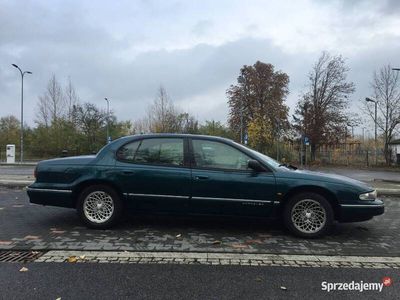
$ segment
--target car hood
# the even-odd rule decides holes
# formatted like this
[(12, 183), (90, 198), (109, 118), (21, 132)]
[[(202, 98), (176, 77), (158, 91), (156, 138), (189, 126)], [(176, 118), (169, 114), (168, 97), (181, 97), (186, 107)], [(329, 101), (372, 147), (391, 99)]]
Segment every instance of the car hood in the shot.
[(361, 181), (356, 180), (348, 177), (336, 174), (318, 172), (314, 171), (304, 170), (297, 169), (292, 171), (286, 172), (286, 177), (299, 178), (311, 180), (316, 181), (320, 181), (332, 183), (339, 184), (354, 186), (360, 188), (370, 190), (374, 190), (369, 185)]

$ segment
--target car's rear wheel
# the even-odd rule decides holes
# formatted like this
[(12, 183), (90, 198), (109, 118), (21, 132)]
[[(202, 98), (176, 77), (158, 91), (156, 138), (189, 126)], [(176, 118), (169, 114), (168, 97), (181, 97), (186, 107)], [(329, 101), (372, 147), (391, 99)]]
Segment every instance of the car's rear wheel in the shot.
[(326, 234), (332, 226), (334, 218), (333, 210), (330, 203), (321, 195), (314, 193), (300, 193), (302, 194), (296, 195), (289, 200), (284, 210), (284, 219), (286, 227), (295, 235), (306, 238), (315, 238), (320, 237)]
[(104, 229), (109, 228), (116, 224), (120, 219), (122, 211), (122, 204), (118, 193), (110, 187), (101, 185), (93, 185), (84, 189), (80, 194), (77, 205), (77, 211), (80, 218), (86, 226), (91, 228)]

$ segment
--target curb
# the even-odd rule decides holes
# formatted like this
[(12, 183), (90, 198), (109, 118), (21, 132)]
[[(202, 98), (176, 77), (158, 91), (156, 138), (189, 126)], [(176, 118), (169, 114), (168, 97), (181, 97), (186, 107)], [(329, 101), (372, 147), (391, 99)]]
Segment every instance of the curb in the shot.
[(16, 181), (4, 180), (0, 180), (0, 187), (11, 188), (23, 188), (27, 186), (32, 184), (34, 182), (32, 181), (24, 181), (20, 180)]
[(0, 166), (13, 167), (26, 167), (35, 166), (39, 163), (38, 162), (22, 163), (8, 163), (2, 162), (1, 161)]
[(378, 188), (376, 189), (379, 196), (400, 196), (400, 189), (395, 189), (385, 188), (379, 189), (381, 188)]
[(75, 251), (71, 250), (58, 250), (45, 253), (33, 261), (36, 263), (52, 263), (56, 262), (61, 263), (123, 263), (146, 264), (186, 264), (209, 265), (226, 265), (255, 266), (298, 267), (313, 267), (336, 268), (362, 268), (385, 269), (400, 269), (400, 257), (371, 257), (349, 256), (335, 256), (272, 254), (217, 253), (199, 252), (195, 253), (189, 252), (130, 252), (126, 251), (122, 252), (86, 251), (79, 250)]
[(395, 180), (379, 179), (374, 179), (374, 182), (380, 182), (389, 183), (396, 184), (400, 184), (400, 181), (399, 180)]
[[(19, 180), (12, 181), (10, 180), (0, 180), (0, 187), (11, 188), (23, 188), (33, 183), (33, 181)], [(384, 188), (376, 188), (377, 191), (379, 196), (400, 196), (400, 189)]]

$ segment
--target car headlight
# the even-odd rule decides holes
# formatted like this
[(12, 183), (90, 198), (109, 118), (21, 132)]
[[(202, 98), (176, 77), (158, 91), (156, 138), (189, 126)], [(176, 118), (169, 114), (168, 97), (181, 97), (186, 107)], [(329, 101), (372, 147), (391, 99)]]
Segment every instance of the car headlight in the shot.
[(362, 200), (375, 200), (377, 196), (377, 192), (375, 189), (374, 191), (360, 194), (359, 199)]

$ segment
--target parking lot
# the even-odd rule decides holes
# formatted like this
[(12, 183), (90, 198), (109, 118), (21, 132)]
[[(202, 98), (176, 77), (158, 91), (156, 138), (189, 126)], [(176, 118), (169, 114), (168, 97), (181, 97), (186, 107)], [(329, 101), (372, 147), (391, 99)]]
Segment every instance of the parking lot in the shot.
[(400, 221), (398, 217), (400, 210), (400, 198), (384, 198), (387, 213), (367, 222), (336, 225), (331, 235), (321, 239), (307, 240), (296, 238), (287, 233), (279, 222), (239, 218), (154, 216), (129, 216), (127, 220), (112, 230), (91, 230), (82, 226), (74, 210), (52, 207), (45, 207), (30, 204), (24, 190), (2, 188), (0, 192), (0, 249), (29, 250), (79, 250), (160, 251), (262, 253), (299, 254), (389, 256), (400, 256), (400, 250)]

